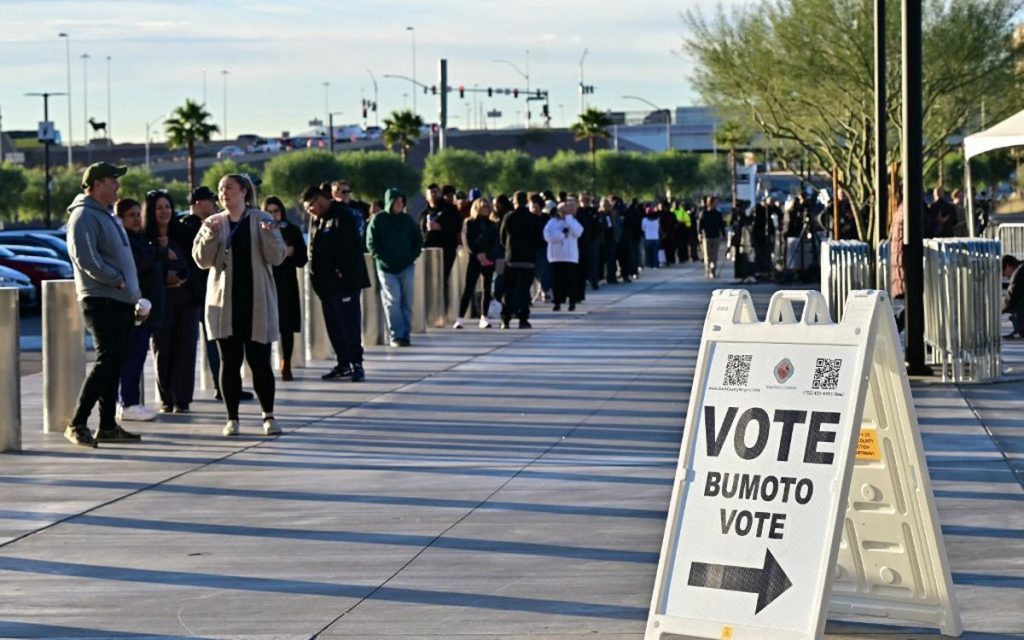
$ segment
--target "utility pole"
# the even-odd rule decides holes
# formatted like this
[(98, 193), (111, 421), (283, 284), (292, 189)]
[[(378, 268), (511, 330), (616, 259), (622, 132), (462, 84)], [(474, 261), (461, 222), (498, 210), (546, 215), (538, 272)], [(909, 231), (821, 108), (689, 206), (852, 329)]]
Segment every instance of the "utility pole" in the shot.
[(589, 50), (585, 48), (581, 56), (579, 63), (579, 115), (583, 114), (585, 110), (585, 99), (584, 92), (585, 94), (584, 73), (584, 61), (589, 51)]
[(417, 86), (416, 75), (416, 47), (415, 28), (407, 25), (406, 30), (410, 32), (412, 45), (412, 81), (413, 87), (412, 91), (413, 109), (413, 113), (417, 114), (417, 101), (416, 97), (417, 93), (416, 86)]
[(447, 59), (439, 59), (439, 82), (440, 98), (438, 148), (439, 151), (444, 150), (446, 146), (447, 110), (447, 88), (448, 84)]
[(107, 69), (107, 111), (106, 134), (108, 143), (108, 147), (112, 145), (112, 118), (111, 95), (111, 55), (106, 55)]
[(70, 37), (68, 33), (62, 32), (57, 36), (65, 39), (66, 51), (66, 71), (67, 89), (66, 87), (67, 98), (68, 126), (65, 144), (67, 151), (67, 167), (70, 172), (73, 166), (72, 150), (73, 146), (72, 128), (72, 121), (71, 76), (70, 47)]
[(84, 53), (80, 56), (83, 62), (83, 127), (85, 143), (88, 149), (90, 143), (89, 139), (88, 106), (88, 98), (87, 85), (88, 81), (87, 70), (87, 62), (91, 57), (88, 53)]
[(40, 127), (39, 133), (44, 146), (44, 224), (47, 229), (51, 227), (51, 200), (52, 184), (50, 174), (50, 148), (53, 142), (54, 127), (49, 118), (48, 102), (50, 97), (65, 96), (65, 93), (49, 92), (41, 93), (27, 93), (26, 96), (43, 97), (44, 113), (44, 119)]
[(340, 111), (336, 111), (332, 112), (328, 112), (327, 117), (327, 122), (329, 134), (329, 152), (334, 153), (335, 142), (334, 129), (333, 121), (334, 115), (340, 115), (344, 112)]

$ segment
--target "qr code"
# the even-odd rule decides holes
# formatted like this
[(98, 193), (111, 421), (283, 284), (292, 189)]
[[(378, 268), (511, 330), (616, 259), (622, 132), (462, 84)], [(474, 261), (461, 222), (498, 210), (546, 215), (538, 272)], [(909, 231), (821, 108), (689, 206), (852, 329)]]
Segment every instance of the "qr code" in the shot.
[(723, 384), (726, 386), (748, 386), (752, 355), (729, 355), (727, 362)]
[(817, 358), (815, 368), (812, 384), (812, 389), (833, 390), (838, 387), (840, 370), (842, 365), (842, 359)]

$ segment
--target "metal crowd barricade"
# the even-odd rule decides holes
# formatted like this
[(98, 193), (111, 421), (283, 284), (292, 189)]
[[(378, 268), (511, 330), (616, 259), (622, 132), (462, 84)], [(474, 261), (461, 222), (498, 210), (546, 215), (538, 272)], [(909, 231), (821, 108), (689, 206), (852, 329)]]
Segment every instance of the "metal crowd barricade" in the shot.
[(1004, 223), (999, 225), (995, 233), (995, 237), (1001, 242), (1004, 253), (1012, 255), (1019, 260), (1024, 260), (1024, 223)]
[(888, 239), (880, 240), (876, 253), (875, 266), (875, 288), (884, 291), (891, 293), (891, 267), (892, 269), (890, 243)]
[(871, 266), (872, 256), (870, 247), (867, 243), (851, 240), (823, 241), (820, 252), (821, 291), (828, 302), (830, 314), (835, 322), (840, 322), (848, 295), (851, 291), (871, 288)]
[(998, 239), (972, 238), (935, 238), (924, 241), (924, 270), (925, 340), (930, 364), (941, 369), (942, 380), (956, 383), (991, 381), (1001, 376), (1001, 342), (1000, 314), (1002, 293), (1001, 284), (1001, 265), (1002, 245)]

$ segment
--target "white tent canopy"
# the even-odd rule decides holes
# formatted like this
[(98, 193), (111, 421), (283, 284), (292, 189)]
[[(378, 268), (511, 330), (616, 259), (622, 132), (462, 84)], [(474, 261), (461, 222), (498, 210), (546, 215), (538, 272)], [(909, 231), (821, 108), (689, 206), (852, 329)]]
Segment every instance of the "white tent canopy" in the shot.
[(1024, 110), (988, 129), (965, 137), (963, 141), (966, 158), (968, 159), (988, 151), (1009, 147), (1024, 146)]

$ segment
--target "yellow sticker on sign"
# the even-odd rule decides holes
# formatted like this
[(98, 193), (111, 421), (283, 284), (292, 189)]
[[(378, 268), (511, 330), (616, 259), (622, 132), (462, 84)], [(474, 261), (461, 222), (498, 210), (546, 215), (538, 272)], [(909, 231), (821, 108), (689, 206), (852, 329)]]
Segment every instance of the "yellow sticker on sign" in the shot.
[(872, 428), (862, 428), (859, 433), (856, 456), (856, 460), (861, 460), (880, 461), (882, 458), (876, 430)]
[(728, 626), (724, 626), (722, 629), (721, 640), (731, 640), (733, 637), (733, 631), (732, 627)]

